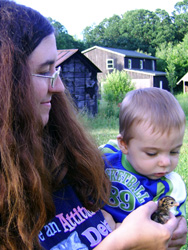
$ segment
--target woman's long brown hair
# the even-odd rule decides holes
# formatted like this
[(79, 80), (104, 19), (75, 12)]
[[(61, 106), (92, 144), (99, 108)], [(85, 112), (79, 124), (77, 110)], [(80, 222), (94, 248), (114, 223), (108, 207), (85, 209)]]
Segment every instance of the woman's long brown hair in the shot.
[[(69, 94), (62, 93), (53, 96), (52, 103), (52, 108), (49, 123), (47, 128), (51, 137), (51, 144), (56, 145), (55, 151), (47, 155), (54, 155), (56, 165), (50, 164), (47, 165), (52, 166), (56, 168), (51, 170), (54, 177), (53, 182), (54, 180), (53, 186), (56, 190), (56, 185), (61, 185), (63, 173), (63, 169), (67, 169), (66, 177), (75, 188), (84, 205), (89, 209), (95, 211), (101, 207), (103, 203), (108, 201), (109, 189), (109, 184), (104, 171), (104, 163), (100, 153), (93, 139), (86, 131), (75, 116), (76, 112), (73, 105), (69, 100)], [(56, 158), (59, 161), (56, 163)]]
[[(33, 91), (27, 64), (29, 50), (35, 49), (30, 46), (28, 51), (26, 50), (27, 44), (23, 44), (22, 48), (17, 46), (18, 35), (14, 29), (19, 23), (15, 18), (11, 22), (12, 28), (11, 32), (8, 18), (12, 18), (10, 12), (19, 9), (17, 13), (20, 18), (22, 8), (10, 1), (1, 1), (0, 16), (0, 192), (1, 196), (0, 203), (0, 249), (12, 250), (39, 249), (38, 234), (42, 228), (55, 214), (55, 210), (52, 195), (53, 191), (63, 187), (62, 183), (64, 176), (65, 168), (67, 171), (67, 178), (74, 187), (86, 208), (94, 211), (100, 208), (102, 204), (108, 200), (109, 188), (109, 182), (105, 175), (104, 168), (104, 164), (99, 151), (89, 136), (77, 120), (75, 111), (64, 93), (54, 95), (52, 99), (52, 108), (48, 125), (43, 130), (42, 123), (35, 110), (35, 106), (33, 102)], [(3, 2), (5, 5), (9, 2), (9, 8), (3, 9)], [(26, 23), (23, 23), (24, 28), (26, 31)], [(33, 36), (30, 30), (28, 35)], [(25, 8), (26, 12), (32, 10)], [(38, 19), (39, 14), (34, 13)], [(21, 34), (21, 30), (16, 31)], [(27, 38), (22, 36), (22, 40)]]

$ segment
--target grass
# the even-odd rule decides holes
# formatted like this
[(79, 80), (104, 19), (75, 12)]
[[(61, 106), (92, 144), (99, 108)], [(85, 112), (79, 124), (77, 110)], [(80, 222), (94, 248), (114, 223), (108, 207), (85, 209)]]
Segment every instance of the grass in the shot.
[(101, 104), (100, 102), (99, 104), (99, 110), (97, 116), (93, 117), (94, 118), (89, 117), (89, 118), (85, 115), (82, 116), (82, 121), (83, 119), (84, 124), (92, 135), (96, 142), (98, 146), (106, 143), (110, 139), (116, 138), (118, 131), (119, 124), (118, 121), (119, 107), (116, 105), (111, 105), (109, 108), (106, 103)]
[[(87, 116), (83, 116), (84, 123), (85, 125), (89, 130), (96, 142), (98, 146), (107, 143), (109, 139), (115, 139), (118, 133), (118, 116), (119, 110), (118, 106), (114, 105), (108, 106), (105, 104), (99, 104), (99, 111), (97, 116), (93, 118), (88, 118)], [(188, 94), (180, 94), (176, 96), (185, 113), (187, 122), (186, 127), (183, 145), (181, 149), (179, 161), (176, 171), (181, 175), (186, 185), (187, 191), (188, 193)], [(182, 250), (188, 250), (188, 236), (187, 238), (187, 244), (180, 249)], [(186, 208), (188, 212), (188, 202), (186, 202)], [(187, 223), (188, 221), (188, 214), (186, 217)]]
[[(188, 163), (188, 94), (180, 94), (176, 96), (176, 97), (184, 111), (186, 116), (186, 123), (187, 121), (186, 127), (184, 139), (182, 148), (181, 149), (179, 161), (176, 171), (180, 174), (184, 181), (186, 186), (187, 192), (188, 194), (188, 167), (187, 169)], [(188, 199), (187, 197), (186, 205), (186, 209), (187, 213), (186, 218), (188, 224)], [(181, 250), (188, 250), (188, 235), (187, 237), (187, 241), (186, 245), (181, 248)]]

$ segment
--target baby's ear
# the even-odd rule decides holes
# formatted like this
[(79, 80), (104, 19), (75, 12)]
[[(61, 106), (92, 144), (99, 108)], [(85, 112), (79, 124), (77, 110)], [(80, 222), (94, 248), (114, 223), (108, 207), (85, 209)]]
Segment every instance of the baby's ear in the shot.
[(120, 133), (117, 137), (117, 139), (118, 145), (123, 154), (125, 154), (125, 156), (128, 152), (128, 146), (124, 140), (123, 139), (122, 135)]

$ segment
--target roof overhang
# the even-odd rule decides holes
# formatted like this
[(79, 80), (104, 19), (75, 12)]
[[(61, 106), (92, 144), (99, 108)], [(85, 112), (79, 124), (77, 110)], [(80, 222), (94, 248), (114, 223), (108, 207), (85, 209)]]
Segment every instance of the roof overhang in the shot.
[(97, 72), (101, 72), (101, 70), (87, 57), (78, 50), (80, 49), (65, 49), (63, 50), (57, 50), (58, 55), (57, 58), (55, 66), (56, 67), (58, 66), (64, 62), (72, 56), (77, 53), (77, 54), (80, 58), (81, 59), (83, 60), (84, 57), (84, 61), (89, 65), (93, 67)]
[(177, 85), (179, 85), (181, 81), (186, 82), (188, 82), (188, 73), (186, 73), (177, 83)]

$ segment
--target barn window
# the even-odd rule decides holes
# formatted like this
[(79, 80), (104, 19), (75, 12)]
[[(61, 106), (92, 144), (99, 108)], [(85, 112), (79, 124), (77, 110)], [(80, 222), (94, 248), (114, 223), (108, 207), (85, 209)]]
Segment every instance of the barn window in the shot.
[(140, 69), (143, 69), (143, 60), (140, 60)]
[(128, 59), (128, 68), (131, 69), (132, 67), (132, 60), (130, 59)]
[(160, 81), (160, 89), (163, 89), (163, 81)]
[(155, 71), (155, 62), (156, 61), (152, 60), (152, 70)]
[(106, 65), (107, 69), (114, 69), (114, 60), (112, 59), (107, 59)]

